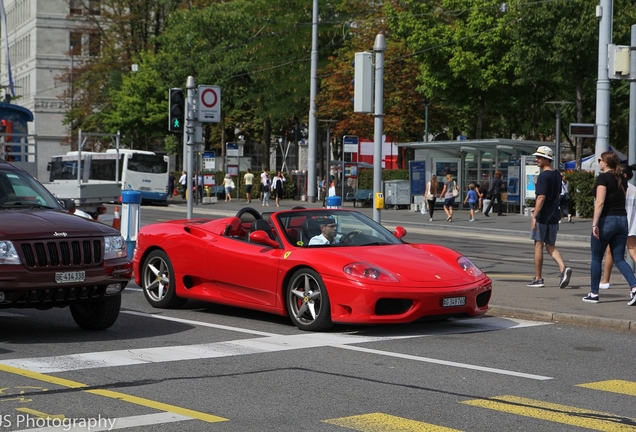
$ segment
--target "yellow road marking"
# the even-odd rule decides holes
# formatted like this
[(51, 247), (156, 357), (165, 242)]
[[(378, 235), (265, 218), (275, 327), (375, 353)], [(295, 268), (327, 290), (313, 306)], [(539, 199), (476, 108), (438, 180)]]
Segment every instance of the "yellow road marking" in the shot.
[(627, 418), (611, 414), (568, 406), (512, 396), (500, 396), (495, 398), (469, 400), (461, 403), (469, 405), (508, 413), (538, 419), (596, 430), (612, 432), (617, 431), (636, 431), (636, 419)]
[(323, 420), (322, 422), (336, 425), (350, 429), (365, 432), (380, 432), (393, 431), (416, 432), (458, 432), (458, 430), (403, 418), (382, 413), (372, 413), (369, 414), (345, 417), (327, 420)]
[[(217, 422), (228, 421), (228, 419), (213, 415), (184, 408), (126, 394), (108, 390), (92, 389), (82, 390), (82, 391), (135, 404), (163, 411), (174, 413), (212, 423)], [(2, 371), (53, 384), (69, 388), (81, 389), (90, 387), (87, 384), (43, 374), (6, 365), (0, 364), (0, 371)]]
[(16, 408), (17, 411), (23, 412), (39, 418), (48, 419), (46, 418), (53, 419), (58, 419), (62, 420), (66, 418), (63, 414), (53, 415), (47, 414), (42, 412), (27, 408)]
[(609, 392), (633, 396), (636, 396), (636, 383), (628, 381), (620, 380), (608, 380), (604, 381), (582, 384), (576, 386), (587, 388)]

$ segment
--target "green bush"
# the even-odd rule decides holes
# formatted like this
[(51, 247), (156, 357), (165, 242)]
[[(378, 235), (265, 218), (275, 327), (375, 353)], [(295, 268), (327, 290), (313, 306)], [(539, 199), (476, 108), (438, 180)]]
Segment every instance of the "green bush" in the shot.
[(571, 196), (573, 204), (573, 211), (578, 211), (579, 216), (583, 218), (589, 218), (593, 217), (594, 205), (594, 201), (593, 190), (595, 182), (595, 176), (594, 172), (582, 171), (577, 171), (573, 172), (566, 172), (566, 178), (569, 183), (569, 192)]

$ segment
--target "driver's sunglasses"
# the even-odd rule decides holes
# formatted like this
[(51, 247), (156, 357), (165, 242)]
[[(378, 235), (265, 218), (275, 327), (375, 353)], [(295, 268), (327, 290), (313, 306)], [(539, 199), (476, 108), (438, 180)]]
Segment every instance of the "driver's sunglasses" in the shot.
[(335, 224), (327, 224), (326, 226), (330, 228), (337, 228), (337, 224), (333, 223)]

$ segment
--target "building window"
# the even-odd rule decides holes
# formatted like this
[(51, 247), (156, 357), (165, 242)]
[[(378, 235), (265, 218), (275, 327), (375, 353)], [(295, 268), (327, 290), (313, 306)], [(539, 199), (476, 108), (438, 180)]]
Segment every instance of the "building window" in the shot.
[(94, 57), (99, 56), (101, 49), (101, 38), (99, 34), (100, 33), (90, 33), (89, 36), (88, 44), (89, 56), (90, 56)]
[(89, 14), (92, 15), (100, 15), (101, 13), (101, 0), (89, 0)]
[(71, 0), (69, 1), (70, 7), (70, 14), (73, 15), (81, 15), (83, 10), (82, 4), (82, 0)]
[(82, 33), (78, 32), (71, 32), (70, 35), (70, 46), (71, 54), (74, 56), (80, 56), (82, 52)]

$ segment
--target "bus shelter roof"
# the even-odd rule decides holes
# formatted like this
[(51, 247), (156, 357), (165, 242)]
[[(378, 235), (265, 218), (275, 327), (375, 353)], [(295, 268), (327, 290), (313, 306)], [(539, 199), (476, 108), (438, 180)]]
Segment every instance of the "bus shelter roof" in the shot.
[(543, 146), (548, 146), (554, 150), (556, 143), (542, 141), (520, 140), (500, 138), (492, 139), (455, 140), (420, 142), (409, 142), (395, 143), (396, 146), (400, 147), (418, 149), (429, 149), (455, 151), (474, 151), (515, 150), (530, 154), (535, 152), (538, 147)]

